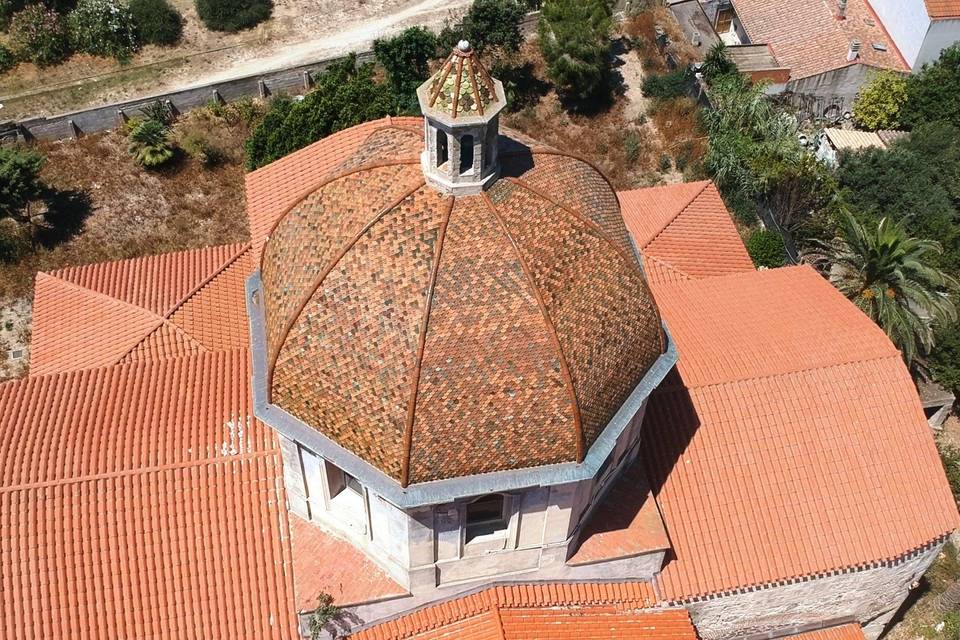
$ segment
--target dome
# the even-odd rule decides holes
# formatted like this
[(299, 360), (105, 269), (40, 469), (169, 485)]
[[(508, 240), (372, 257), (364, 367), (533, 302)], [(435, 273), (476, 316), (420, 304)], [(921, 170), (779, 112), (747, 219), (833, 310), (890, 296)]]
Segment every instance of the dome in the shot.
[(433, 188), (425, 179), (418, 155), (423, 145), (423, 131), (390, 124), (376, 130), (326, 181), (309, 192), (277, 221), (264, 246), (261, 265), (269, 401), (403, 485), (583, 460), (586, 452), (665, 348), (660, 321), (619, 210), (616, 195), (603, 176), (584, 161), (511, 134), (498, 137), (499, 177), (486, 191), (461, 197)]

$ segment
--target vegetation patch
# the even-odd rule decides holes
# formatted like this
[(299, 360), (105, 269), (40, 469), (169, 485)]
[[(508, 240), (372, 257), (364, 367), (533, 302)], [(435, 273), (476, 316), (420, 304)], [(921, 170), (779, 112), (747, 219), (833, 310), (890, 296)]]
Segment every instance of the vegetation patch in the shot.
[(234, 32), (251, 28), (271, 17), (273, 6), (272, 0), (196, 0), (196, 11), (207, 28), (215, 31)]

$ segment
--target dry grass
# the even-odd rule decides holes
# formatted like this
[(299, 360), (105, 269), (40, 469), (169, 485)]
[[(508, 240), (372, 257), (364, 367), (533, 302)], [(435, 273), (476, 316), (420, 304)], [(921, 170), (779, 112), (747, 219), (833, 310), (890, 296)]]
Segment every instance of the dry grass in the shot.
[(37, 146), (48, 158), (41, 176), (48, 186), (61, 191), (87, 195), (89, 199), (89, 214), (83, 219), (83, 206), (76, 209), (77, 218), (82, 220), (78, 233), (55, 246), (39, 248), (16, 264), (0, 264), (0, 298), (6, 305), (12, 299), (31, 295), (35, 273), (67, 266), (146, 255), (240, 241), (248, 237), (243, 195), (242, 143), (248, 133), (245, 122), (229, 123), (200, 109), (174, 125), (172, 137), (178, 138), (190, 129), (199, 128), (225, 154), (226, 162), (214, 168), (206, 168), (184, 155), (164, 171), (147, 171), (135, 165), (128, 151), (128, 142), (121, 132), (112, 132), (59, 143), (45, 143)]

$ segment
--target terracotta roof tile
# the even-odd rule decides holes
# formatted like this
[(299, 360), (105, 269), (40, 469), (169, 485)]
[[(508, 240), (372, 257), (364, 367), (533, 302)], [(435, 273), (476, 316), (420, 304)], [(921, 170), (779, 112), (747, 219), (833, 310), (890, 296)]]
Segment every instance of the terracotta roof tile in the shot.
[(200, 351), (245, 348), (249, 343), (244, 298), (244, 279), (253, 270), (253, 256), (249, 246), (237, 244), (71, 268), (47, 274), (38, 274), (35, 294), (31, 359), (31, 375), (83, 369), (139, 360), (175, 357)]
[(687, 612), (682, 609), (642, 610), (654, 605), (656, 598), (648, 582), (624, 583), (562, 583), (508, 584), (491, 587), (448, 601), (432, 605), (379, 623), (351, 635), (351, 640), (389, 640), (457, 638), (469, 638), (473, 640), (538, 640), (542, 638), (597, 640), (618, 638), (695, 640), (696, 634)]
[[(780, 64), (791, 69), (791, 80), (800, 79), (858, 63), (902, 71), (910, 69), (867, 0), (848, 0), (845, 20), (837, 20), (834, 2), (799, 0), (784, 0), (774, 3), (764, 0), (733, 0), (734, 7), (752, 43), (769, 45)], [(854, 38), (861, 41), (860, 57), (853, 63), (847, 61), (848, 48)], [(881, 43), (887, 47), (885, 51), (874, 49), (873, 42)]]
[(960, 0), (925, 0), (927, 12), (930, 18), (937, 19), (947, 19), (960, 17)]
[(644, 459), (677, 559), (667, 565), (657, 581), (664, 598), (674, 601), (895, 559), (952, 531), (960, 521), (910, 375), (884, 334), (809, 267), (795, 267), (660, 285), (654, 290), (679, 351), (679, 371), (652, 396), (644, 426)]
[(0, 575), (0, 629), (5, 638), (69, 637), (84, 640), (130, 636), (156, 639), (224, 636), (255, 639), (296, 637), (289, 563), (280, 456), (271, 431), (249, 417), (249, 363), (244, 352), (235, 351), (28, 378), (0, 385), (0, 537), (4, 571)]
[(856, 623), (851, 623), (838, 626), (830, 627), (806, 632), (794, 635), (788, 636), (783, 640), (864, 640), (865, 637), (861, 626)]
[(624, 220), (643, 256), (646, 275), (650, 283), (671, 282), (690, 278), (694, 279), (731, 273), (754, 271), (754, 267), (717, 189), (711, 182), (696, 182), (622, 192), (618, 193)]

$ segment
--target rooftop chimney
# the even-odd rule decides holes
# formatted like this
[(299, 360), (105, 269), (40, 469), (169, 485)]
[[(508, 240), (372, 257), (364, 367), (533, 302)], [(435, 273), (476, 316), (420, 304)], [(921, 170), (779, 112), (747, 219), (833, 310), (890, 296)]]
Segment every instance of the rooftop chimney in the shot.
[(838, 0), (838, 9), (837, 18), (841, 20), (846, 19), (846, 14), (847, 4), (848, 0)]
[(861, 48), (861, 42), (858, 40), (851, 41), (848, 51), (847, 58), (847, 62), (852, 62), (859, 57), (859, 52)]

